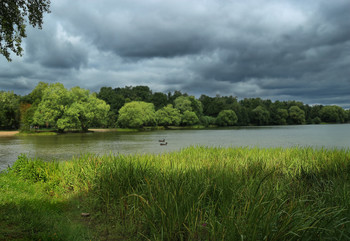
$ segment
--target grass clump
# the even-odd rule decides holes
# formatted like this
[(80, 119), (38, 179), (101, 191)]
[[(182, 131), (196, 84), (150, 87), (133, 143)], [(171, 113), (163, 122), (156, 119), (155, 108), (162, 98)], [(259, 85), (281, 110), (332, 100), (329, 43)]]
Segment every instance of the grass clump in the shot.
[[(86, 155), (67, 162), (56, 163), (31, 160), (21, 155), (8, 173), (0, 174), (0, 180), (19, 180), (11, 184), (26, 183), (26, 190), (20, 192), (18, 188), (6, 189), (17, 200), (26, 200), (30, 195), (25, 193), (33, 192), (40, 197), (31, 199), (35, 208), (30, 208), (20, 202), (10, 200), (8, 192), (0, 202), (6, 208), (10, 205), (25, 212), (45, 207), (45, 213), (51, 213), (53, 226), (34, 229), (41, 226), (34, 223), (22, 230), (28, 230), (36, 237), (48, 237), (46, 230), (55, 230), (56, 235), (63, 240), (71, 234), (82, 239), (91, 237), (102, 240), (278, 240), (350, 240), (350, 150), (335, 150), (306, 148), (270, 149), (190, 147), (177, 152), (154, 155), (110, 155), (102, 156)], [(73, 229), (61, 228), (68, 216)], [(87, 219), (80, 218), (80, 212), (88, 212), (92, 215)], [(11, 227), (16, 227), (6, 219), (3, 223)], [(82, 231), (85, 227), (89, 227), (92, 232)], [(9, 212), (6, 217), (13, 217)]]
[(19, 136), (47, 136), (58, 135), (58, 133), (50, 131), (44, 131), (40, 132), (20, 132), (14, 135)]

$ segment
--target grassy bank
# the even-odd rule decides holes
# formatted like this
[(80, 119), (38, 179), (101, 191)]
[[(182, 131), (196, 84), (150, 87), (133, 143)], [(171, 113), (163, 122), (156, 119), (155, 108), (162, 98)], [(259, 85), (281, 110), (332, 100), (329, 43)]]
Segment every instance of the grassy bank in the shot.
[(19, 136), (49, 136), (56, 135), (59, 133), (53, 132), (20, 132), (14, 135)]
[[(222, 148), (191, 147), (178, 152), (156, 155), (85, 156), (70, 161), (58, 163), (29, 160), (24, 156), (20, 157), (9, 172), (0, 174), (0, 188), (2, 193), (0, 199), (0, 239), (11, 240), (25, 238), (29, 240), (37, 239), (46, 240), (82, 240), (86, 239), (103, 240), (265, 240), (350, 240), (350, 150), (317, 150), (309, 148), (272, 149)], [(90, 217), (81, 217), (81, 213), (89, 213)]]

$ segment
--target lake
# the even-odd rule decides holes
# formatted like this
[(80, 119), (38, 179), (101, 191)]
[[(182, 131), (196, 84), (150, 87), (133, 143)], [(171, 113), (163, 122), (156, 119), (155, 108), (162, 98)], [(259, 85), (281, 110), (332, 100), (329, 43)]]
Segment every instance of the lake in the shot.
[[(318, 148), (350, 148), (350, 124), (341, 124), (337, 125), (312, 125), (248, 127), (217, 129), (185, 130), (164, 130), (137, 132), (106, 132), (84, 133), (71, 133), (52, 136), (0, 137), (0, 171), (13, 164), (19, 154), (24, 153), (31, 157), (38, 157), (47, 161), (54, 160), (66, 160), (72, 157), (87, 153), (105, 154), (114, 153), (121, 153), (125, 154), (136, 153), (157, 153), (175, 151), (193, 145), (198, 145), (224, 147), (281, 147), (308, 146)], [(160, 146), (158, 140), (166, 138), (168, 145), (164, 146)]]

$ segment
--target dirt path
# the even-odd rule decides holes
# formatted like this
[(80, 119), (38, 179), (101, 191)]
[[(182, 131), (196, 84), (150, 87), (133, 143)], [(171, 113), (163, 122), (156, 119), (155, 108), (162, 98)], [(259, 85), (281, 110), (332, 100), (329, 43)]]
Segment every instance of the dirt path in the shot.
[(89, 131), (100, 132), (108, 132), (117, 131), (117, 129), (89, 129)]
[(20, 132), (18, 131), (0, 131), (0, 137), (13, 136), (18, 133)]

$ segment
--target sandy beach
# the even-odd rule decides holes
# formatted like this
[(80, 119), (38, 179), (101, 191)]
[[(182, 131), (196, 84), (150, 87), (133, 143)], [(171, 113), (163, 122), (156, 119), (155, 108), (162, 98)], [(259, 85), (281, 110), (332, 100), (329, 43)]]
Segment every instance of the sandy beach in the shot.
[(108, 132), (117, 131), (117, 129), (89, 129), (89, 131), (98, 132)]
[[(20, 132), (18, 131), (0, 131), (0, 137), (4, 137), (13, 136), (18, 133)], [(98, 132), (106, 132), (117, 131), (117, 129), (89, 129), (89, 131)]]
[(0, 131), (0, 137), (14, 136), (16, 134), (20, 132), (18, 131)]

